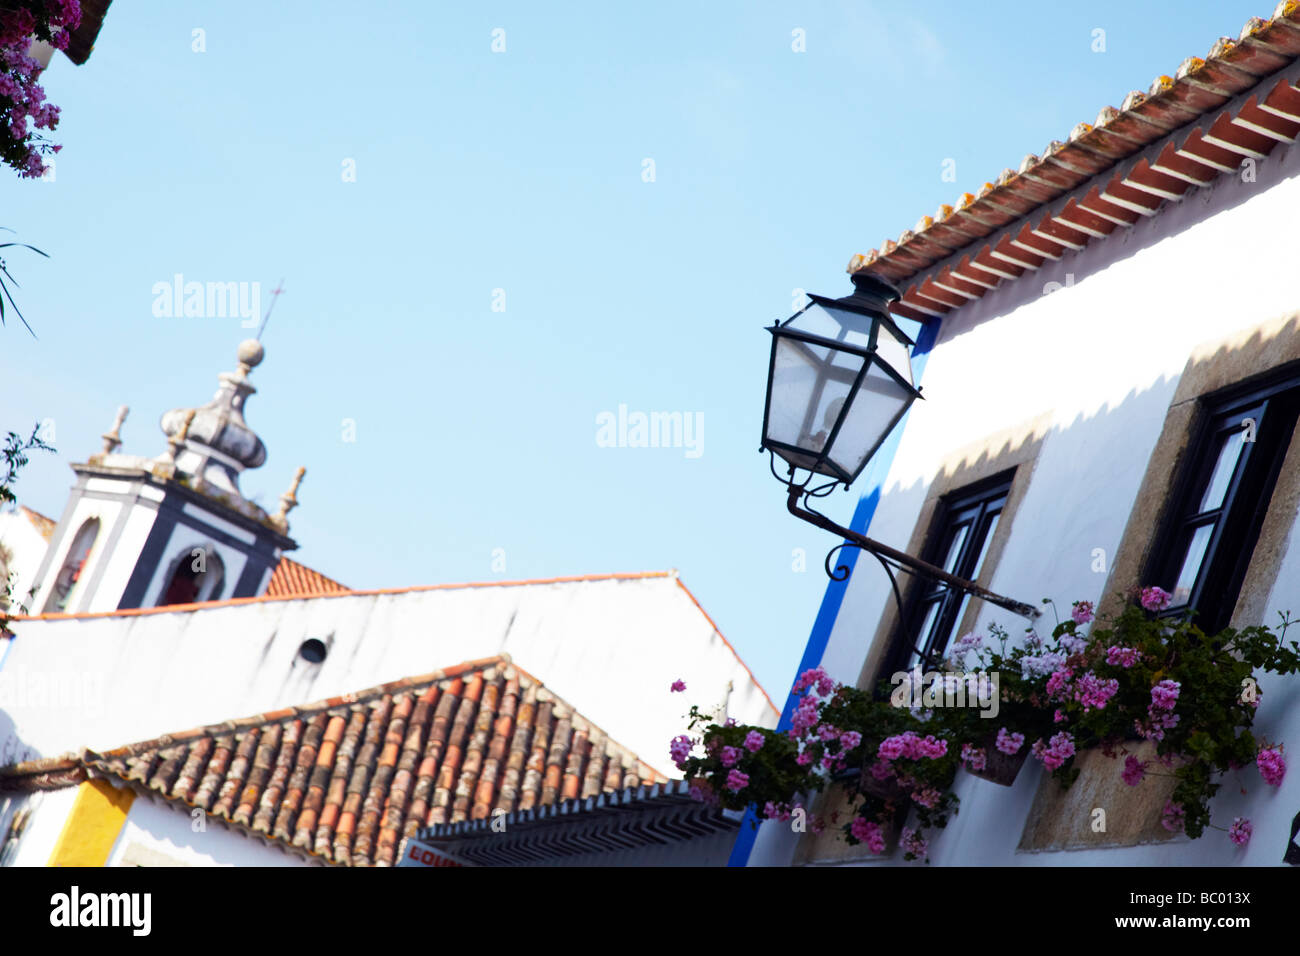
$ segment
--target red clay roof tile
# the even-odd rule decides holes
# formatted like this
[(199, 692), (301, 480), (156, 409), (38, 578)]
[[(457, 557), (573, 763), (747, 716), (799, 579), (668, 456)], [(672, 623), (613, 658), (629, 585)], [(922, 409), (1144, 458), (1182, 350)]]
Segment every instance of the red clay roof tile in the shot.
[[(1209, 185), (1220, 173), (1237, 171), (1244, 157), (1258, 159), (1300, 135), (1300, 88), (1281, 78), (1268, 93), (1240, 102), (1240, 97), (1274, 71), (1291, 66), (1300, 55), (1300, 2), (1281, 0), (1270, 19), (1250, 18), (1235, 41), (1224, 36), (1213, 44), (1206, 58), (1187, 57), (1172, 77), (1158, 76), (1145, 94), (1134, 90), (1124, 98), (1121, 108), (1103, 107), (1094, 124), (1078, 123), (1064, 143), (1053, 141), (1041, 156), (1027, 155), (1016, 172), (1005, 170), (994, 185), (986, 184), (976, 197), (964, 192), (955, 207), (942, 206), (937, 217), (923, 217), (915, 228), (882, 243), (879, 252), (854, 256), (847, 270), (874, 273), (899, 286), (903, 296), (890, 310), (923, 323), (970, 302), (960, 292), (979, 298), (990, 289), (1060, 256), (1050, 238), (1065, 239), (1076, 249), (1157, 212), (1168, 201), (1177, 201), (1193, 186)], [(941, 278), (964, 249), (963, 262), (971, 261), (998, 279), (990, 286), (953, 286)], [(1069, 200), (1057, 211), (1041, 209), (1114, 167), (1117, 173), (1107, 182), (1098, 180), (1081, 201)], [(1132, 159), (1165, 136), (1172, 139), (1155, 163)], [(1017, 225), (1016, 218), (1042, 216), (1042, 222)], [(1179, 128), (1196, 121), (1198, 127), (1183, 133)]]
[[(471, 662), (332, 699), (178, 733), (100, 753), (84, 751), (79, 761), (37, 762), (0, 773), (0, 788), (84, 772), (113, 778), (172, 803), (196, 808), (270, 844), (336, 864), (359, 866), (392, 865), (402, 841), (423, 826), (485, 819), (497, 811), (509, 812), (663, 780), (651, 767), (617, 744), (503, 656)], [(527, 771), (519, 799), (519, 775), (527, 754)]]

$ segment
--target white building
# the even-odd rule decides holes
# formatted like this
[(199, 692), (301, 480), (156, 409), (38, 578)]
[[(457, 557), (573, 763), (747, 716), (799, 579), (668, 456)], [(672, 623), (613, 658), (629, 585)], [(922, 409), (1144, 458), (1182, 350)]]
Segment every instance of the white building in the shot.
[[(1126, 99), (992, 182), (849, 265), (891, 281), (904, 293), (894, 313), (924, 325), (912, 362), (925, 393), (864, 475), (854, 528), (1023, 602), (1103, 601), (1135, 585), (1160, 584), (1199, 614), (1203, 628), (1278, 623), (1278, 612), (1300, 610), (1300, 543), (1294, 531), (1300, 496), (1300, 441), (1294, 440), (1300, 391), (1300, 257), (1292, 225), (1300, 202), (1300, 10), (1284, 2), (1271, 20), (1250, 20), (1241, 33)], [(1300, 774), (1292, 772), (1278, 789), (1262, 786), (1253, 767), (1229, 777), (1211, 809), (1220, 826), (1241, 814), (1254, 820), (1254, 838), (1242, 849), (1214, 831), (1193, 842), (1158, 826), (1163, 797), (1121, 785), (1117, 763), (1094, 753), (1081, 763), (1081, 780), (1063, 794), (1032, 759), (1010, 789), (959, 773), (960, 813), (931, 841), (930, 858), (935, 865), (1274, 865), (1282, 862), (1300, 806)], [(803, 662), (859, 687), (874, 687), (916, 645), (939, 651), (955, 637), (999, 622), (1018, 634), (1024, 621), (980, 601), (944, 600), (930, 619), (915, 588), (904, 593), (905, 615), (895, 609), (888, 581), (872, 562), (861, 562), (846, 585), (831, 584)], [(901, 850), (880, 860), (827, 834), (801, 837), (786, 824), (768, 822), (752, 842), (742, 835), (732, 862), (769, 865), (845, 862), (902, 863)], [(1254, 733), (1275, 741), (1300, 742), (1300, 680), (1268, 678)], [(1184, 492), (1184, 479), (1217, 463), (1235, 480), (1208, 512)], [(1188, 542), (1169, 530), (1187, 518), (1211, 528)], [(1252, 416), (1260, 429), (1249, 454), (1236, 436)], [(1088, 826), (1095, 807), (1109, 808), (1107, 833)]]
[[(222, 374), (215, 398), (201, 408), (171, 410), (161, 419), (169, 450), (154, 458), (121, 454), (118, 419), (100, 454), (73, 466), (78, 479), (47, 543), (33, 515), (15, 514), (0, 530), (32, 615), (11, 615), (8, 632), (0, 628), (0, 838), (11, 861), (35, 863), (66, 858), (72, 833), (98, 834), (94, 852), (72, 857), (119, 863), (149, 859), (235, 863), (260, 861), (267, 851), (239, 840), (216, 848), (210, 836), (193, 847), (176, 842), (190, 822), (142, 803), (126, 817), (124, 787), (153, 792), (152, 786), (117, 772), (93, 755), (166, 750), (180, 728), (198, 728), (214, 742), (237, 715), (250, 715), (286, 746), (263, 756), (273, 762), (297, 759), (287, 744), (294, 722), (343, 719), (339, 708), (357, 710), (357, 689), (405, 682), (385, 707), (413, 706), (412, 674), (456, 697), (430, 670), (465, 660), (493, 672), (475, 679), (499, 690), (515, 679), (557, 699), (574, 700), (587, 734), (598, 734), (641, 769), (625, 775), (587, 777), (601, 757), (567, 704), (557, 726), (570, 736), (556, 753), (578, 761), (563, 772), (582, 784), (539, 794), (539, 808), (633, 788), (629, 796), (645, 819), (690, 817), (683, 834), (708, 838), (670, 861), (720, 862), (736, 820), (699, 808), (681, 809), (681, 794), (656, 792), (649, 802), (635, 788), (669, 780), (668, 742), (687, 728), (683, 697), (668, 690), (675, 680), (685, 680), (693, 698), (743, 722), (773, 726), (779, 713), (675, 571), (354, 592), (282, 556), (296, 545), (287, 532), (301, 470), (276, 515), (269, 515), (239, 493), (239, 473), (264, 462), (267, 450), (243, 418), (250, 370), (264, 358), (259, 342), (240, 344), (238, 371)], [(297, 847), (286, 848), (334, 862), (392, 863), (375, 849)], [(403, 819), (404, 831), (474, 817)], [(112, 849), (127, 831), (138, 834), (139, 854)], [(487, 714), (478, 697), (466, 696), (466, 721)], [(499, 791), (484, 806), (514, 810)], [(325, 700), (310, 718), (286, 713)], [(481, 859), (505, 859), (496, 848)], [(106, 846), (103, 828), (116, 825)], [(228, 812), (221, 821), (244, 826)]]

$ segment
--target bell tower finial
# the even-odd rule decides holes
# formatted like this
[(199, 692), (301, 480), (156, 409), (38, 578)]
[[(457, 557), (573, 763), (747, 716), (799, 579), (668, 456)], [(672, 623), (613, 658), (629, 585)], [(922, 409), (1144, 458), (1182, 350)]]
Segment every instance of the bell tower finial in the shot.
[(100, 436), (104, 439), (103, 455), (113, 454), (121, 445), (120, 430), (129, 412), (129, 406), (123, 405), (118, 408), (115, 420), (110, 431)]
[(280, 509), (272, 519), (278, 526), (287, 530), (288, 524), (288, 512), (298, 505), (296, 494), (306, 471), (305, 467), (299, 467), (288, 491), (280, 497)]

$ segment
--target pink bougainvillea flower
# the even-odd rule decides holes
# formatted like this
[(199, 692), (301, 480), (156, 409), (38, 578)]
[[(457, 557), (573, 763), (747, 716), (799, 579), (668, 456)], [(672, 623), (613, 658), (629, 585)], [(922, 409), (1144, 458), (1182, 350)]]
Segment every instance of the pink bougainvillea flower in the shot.
[(1093, 620), (1094, 616), (1094, 607), (1092, 602), (1084, 601), (1074, 602), (1071, 616), (1075, 623), (1079, 625), (1087, 624)]
[(749, 776), (737, 769), (732, 769), (729, 772), (726, 782), (726, 788), (732, 792), (737, 792), (749, 785)]
[(1257, 765), (1265, 782), (1275, 787), (1281, 784), (1286, 772), (1286, 762), (1280, 748), (1264, 748), (1257, 754)]
[(682, 692), (686, 690), (686, 685), (684, 681), (680, 679), (676, 679), (670, 686), (670, 692)]
[(1249, 841), (1253, 832), (1253, 827), (1249, 819), (1238, 817), (1234, 819), (1229, 829), (1229, 836), (1233, 843), (1239, 846), (1245, 846)]
[(1142, 588), (1140, 596), (1141, 607), (1149, 611), (1155, 612), (1163, 610), (1169, 606), (1171, 599), (1171, 595), (1159, 587), (1152, 587)]

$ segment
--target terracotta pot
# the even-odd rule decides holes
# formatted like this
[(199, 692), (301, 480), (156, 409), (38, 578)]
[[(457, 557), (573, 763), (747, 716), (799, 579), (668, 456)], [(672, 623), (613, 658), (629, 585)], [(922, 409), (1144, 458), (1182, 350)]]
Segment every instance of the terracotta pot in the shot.
[(1013, 785), (1030, 752), (1028, 741), (1023, 745), (1018, 753), (1011, 755), (1005, 754), (996, 748), (996, 734), (990, 734), (982, 745), (986, 755), (986, 762), (984, 770), (975, 770), (964, 764), (968, 772), (977, 777), (1008, 787)]

